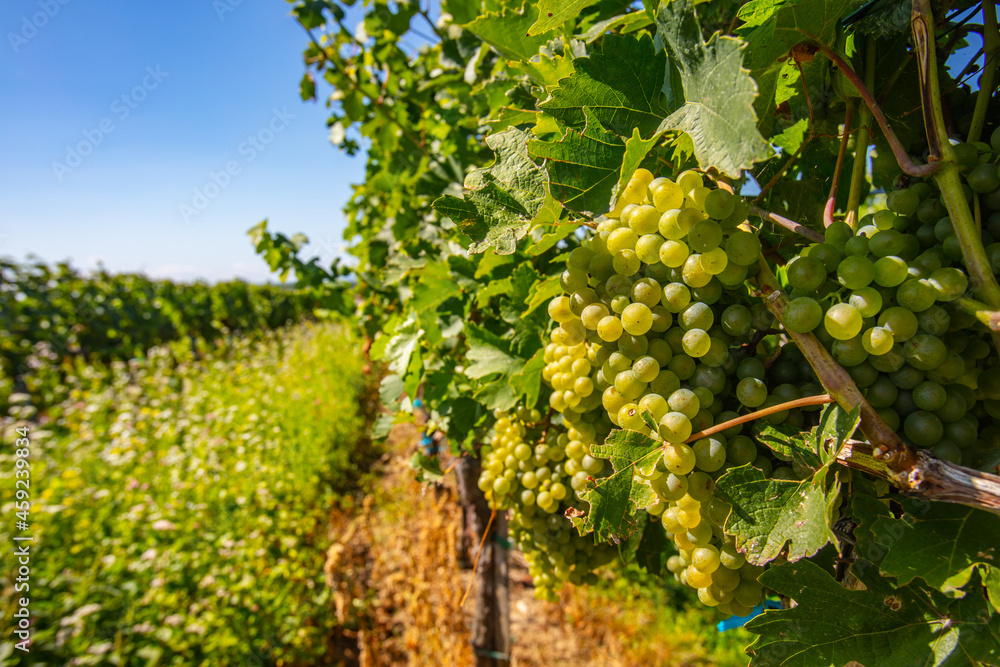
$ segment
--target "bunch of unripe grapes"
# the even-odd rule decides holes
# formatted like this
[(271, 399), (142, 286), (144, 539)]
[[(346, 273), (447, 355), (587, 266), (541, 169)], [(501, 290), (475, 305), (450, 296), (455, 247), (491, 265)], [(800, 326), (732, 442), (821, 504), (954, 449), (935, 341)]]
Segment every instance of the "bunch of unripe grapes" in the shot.
[[(549, 403), (555, 407), (568, 406), (564, 414), (586, 413), (590, 396), (600, 395), (599, 407), (614, 426), (638, 431), (665, 441), (664, 453), (653, 474), (646, 479), (661, 498), (649, 513), (659, 517), (678, 549), (669, 566), (680, 580), (698, 590), (702, 601), (729, 613), (746, 612), (762, 598), (762, 588), (755, 580), (761, 569), (747, 565), (721, 527), (729, 508), (712, 494), (715, 481), (727, 467), (755, 463), (770, 472), (774, 466), (739, 426), (689, 442), (692, 434), (737, 416), (737, 411), (759, 408), (783, 400), (769, 392), (763, 361), (739, 349), (759, 330), (768, 330), (773, 320), (762, 305), (749, 302), (744, 282), (755, 273), (762, 246), (746, 222), (747, 206), (726, 190), (707, 188), (700, 174), (684, 171), (674, 182), (639, 169), (626, 187), (613, 211), (597, 225), (597, 234), (570, 253), (561, 281), (566, 294), (550, 301), (549, 316), (558, 323), (552, 339), (568, 346), (587, 345), (587, 359), (593, 383), (578, 398), (569, 394), (571, 376), (547, 370), (555, 389)], [(789, 415), (777, 414), (774, 423)]]
[(614, 552), (607, 544), (595, 548), (592, 541), (579, 535), (564, 512), (570, 508), (579, 509), (578, 492), (584, 490), (588, 477), (601, 474), (605, 461), (590, 456), (590, 446), (596, 442), (597, 431), (594, 425), (582, 419), (564, 433), (551, 427), (543, 441), (539, 428), (542, 417), (538, 410), (520, 407), (512, 413), (496, 412), (493, 438), (483, 453), (483, 466), (478, 485), (495, 509), (509, 511), (509, 528), (512, 539), (525, 556), (535, 585), (535, 596), (552, 601), (563, 582), (585, 583), (593, 580), (593, 571), (610, 560)]
[[(997, 356), (988, 331), (967, 308), (970, 284), (963, 262), (962, 250), (951, 221), (932, 183), (916, 182), (888, 193), (886, 208), (862, 217), (856, 231), (841, 222), (827, 228), (824, 243), (808, 246), (785, 267), (790, 300), (783, 317), (786, 329), (795, 332), (813, 332), (848, 372), (887, 425), (913, 445), (931, 449), (938, 458), (988, 470), (995, 464), (1000, 434), (992, 421), (1000, 415), (1000, 375), (996, 371)], [(968, 196), (978, 193), (986, 222), (981, 236), (995, 271), (1000, 268), (1000, 182), (992, 150), (974, 154), (965, 169)]]

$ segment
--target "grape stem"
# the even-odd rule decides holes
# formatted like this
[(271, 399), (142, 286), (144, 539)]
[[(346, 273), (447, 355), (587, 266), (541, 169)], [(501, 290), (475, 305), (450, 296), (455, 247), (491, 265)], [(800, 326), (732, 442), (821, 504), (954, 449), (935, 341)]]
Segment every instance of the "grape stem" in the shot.
[(912, 176), (921, 177), (929, 176), (937, 169), (937, 165), (933, 163), (925, 164), (917, 164), (909, 156), (889, 124), (885, 115), (865, 84), (849, 64), (830, 47), (814, 37), (809, 36), (819, 47), (826, 57), (830, 59), (856, 88), (882, 130), (900, 166), (904, 171)]
[(848, 143), (855, 106), (853, 102), (847, 102), (844, 123), (844, 127), (829, 196), (824, 211), (824, 227), (828, 227), (834, 223), (833, 215), (835, 210), (840, 178)]
[[(861, 105), (859, 116), (858, 132), (855, 143), (854, 159), (851, 176), (846, 212), (846, 223), (853, 229), (857, 226), (859, 207), (862, 197), (862, 188), (866, 181), (867, 159), (869, 151), (868, 147), (871, 137), (872, 110), (866, 105)], [(873, 86), (874, 80), (875, 58), (875, 44), (873, 39), (869, 38), (865, 41), (865, 86)]]
[[(980, 90), (988, 92), (994, 90), (994, 83), (1000, 56), (1000, 34), (995, 3), (983, 3), (984, 23), (984, 52), (985, 56), (984, 69), (979, 82)], [(968, 143), (979, 141), (984, 127), (991, 95), (981, 93), (977, 98), (972, 121), (968, 137)]]
[(689, 443), (708, 436), (722, 432), (732, 427), (772, 415), (779, 412), (804, 407), (832, 403), (836, 400), (828, 394), (823, 394), (793, 400), (756, 411), (721, 423), (693, 434), (685, 442)]
[[(929, 145), (937, 150), (943, 167), (933, 174), (962, 251), (964, 261), (970, 276), (974, 293), (991, 310), (1000, 310), (1000, 289), (983, 247), (981, 237), (964, 193), (954, 152), (948, 140), (938, 78), (935, 48), (933, 18), (928, 0), (914, 0), (911, 24), (921, 82), (922, 100)], [(995, 337), (994, 343), (1000, 343)]]
[(960, 297), (953, 302), (964, 311), (975, 316), (977, 320), (985, 325), (994, 332), (1000, 332), (1000, 311), (991, 309), (988, 305), (971, 298), (965, 297)]
[(783, 227), (808, 239), (817, 243), (823, 243), (825, 239), (824, 235), (796, 222), (778, 214), (763, 209), (757, 206), (751, 205), (750, 210), (751, 213), (761, 218), (770, 220)]

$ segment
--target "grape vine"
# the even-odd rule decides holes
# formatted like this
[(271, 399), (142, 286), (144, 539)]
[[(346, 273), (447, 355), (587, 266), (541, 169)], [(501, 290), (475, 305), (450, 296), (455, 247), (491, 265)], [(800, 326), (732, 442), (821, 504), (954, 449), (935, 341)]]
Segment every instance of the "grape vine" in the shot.
[[(544, 1), (442, 0), (438, 9), (378, 0), (360, 8), (330, 0), (301, 0), (292, 11), (307, 34), (302, 99), (318, 99), (326, 81), (332, 141), (345, 152), (365, 152), (368, 172), (345, 208), (359, 319), (371, 342), (371, 359), (384, 362), (382, 436), (394, 424), (424, 421), (417, 397), (456, 455), (480, 457), (479, 491), (510, 521), (510, 535), (528, 560), (539, 597), (553, 600), (564, 581), (583, 586), (629, 558), (692, 589), (709, 614), (743, 617), (766, 598), (784, 600), (746, 625), (758, 637), (748, 650), (752, 665), (880, 664), (998, 664), (1000, 599), (1000, 353), (1000, 146), (996, 4), (880, 2), (859, 13), (856, 0), (811, 0), (728, 2), (575, 2), (572, 11), (543, 11)], [(299, 252), (260, 227), (257, 240), (301, 281), (327, 282)], [(982, 73), (970, 78), (966, 45), (983, 36)], [(413, 464), (429, 476), (442, 474), (436, 458), (416, 453)]]

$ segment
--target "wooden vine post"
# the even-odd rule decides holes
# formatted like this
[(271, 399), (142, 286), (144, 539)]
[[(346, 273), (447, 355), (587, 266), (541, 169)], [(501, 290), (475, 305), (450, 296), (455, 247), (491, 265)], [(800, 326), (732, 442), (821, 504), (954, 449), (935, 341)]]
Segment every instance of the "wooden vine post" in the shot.
[(510, 664), (510, 651), (507, 523), (505, 511), (494, 514), (477, 483), (481, 472), (481, 463), (479, 457), (463, 456), (454, 464), (466, 538), (461, 541), (474, 568), (474, 608), (471, 632), (476, 667), (504, 667)]

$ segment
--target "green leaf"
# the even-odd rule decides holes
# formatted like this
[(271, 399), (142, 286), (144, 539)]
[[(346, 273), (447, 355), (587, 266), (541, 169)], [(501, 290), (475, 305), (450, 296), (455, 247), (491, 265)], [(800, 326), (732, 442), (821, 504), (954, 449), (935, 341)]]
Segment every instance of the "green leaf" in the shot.
[(535, 139), (529, 142), (529, 156), (548, 160), (544, 167), (549, 174), (550, 190), (553, 196), (571, 210), (594, 214), (604, 213), (608, 210), (612, 191), (618, 180), (618, 174), (625, 151), (625, 145), (617, 135), (605, 129), (589, 108), (584, 108), (586, 124), (582, 132), (568, 127), (561, 139), (548, 142)]
[(563, 293), (560, 278), (557, 274), (547, 278), (536, 283), (532, 286), (529, 298), (526, 303), (526, 308), (523, 314), (527, 316), (540, 306), (547, 303), (553, 298)]
[(572, 17), (577, 16), (582, 8), (595, 4), (599, 0), (538, 0), (538, 18), (528, 31), (528, 36), (535, 36), (559, 27)]
[(639, 566), (654, 575), (660, 575), (664, 570), (666, 561), (671, 552), (671, 544), (661, 522), (657, 520), (653, 520), (646, 524), (636, 550), (635, 557)]
[(487, 13), (462, 27), (479, 37), (507, 58), (520, 61), (527, 60), (537, 52), (550, 38), (539, 32), (529, 34), (530, 29), (535, 23), (538, 16), (538, 8), (530, 1), (521, 13), (505, 6), (502, 13)]
[(870, 666), (887, 667), (939, 666), (948, 667), (963, 665), (973, 667), (977, 660), (993, 664), (1000, 655), (1000, 625), (990, 618), (988, 605), (979, 592), (956, 602), (940, 594), (913, 586), (894, 588), (886, 578), (874, 577), (865, 590), (851, 590), (844, 587), (822, 568), (808, 560), (771, 567), (759, 577), (761, 583), (796, 602), (796, 606), (786, 610), (768, 611), (749, 622), (745, 629), (760, 635), (747, 650), (753, 655), (750, 666), (773, 667), (839, 667), (851, 661)]
[(600, 542), (611, 540), (620, 541), (636, 528), (635, 511), (655, 501), (655, 495), (649, 486), (635, 479), (636, 471), (651, 474), (661, 454), (661, 443), (636, 431), (621, 430), (612, 432), (604, 445), (592, 446), (592, 455), (598, 458), (610, 459), (614, 470), (611, 476), (598, 480), (595, 486), (583, 494), (583, 499), (591, 505), (586, 515), (577, 512), (571, 515), (581, 535), (593, 532), (596, 540)]
[(424, 333), (423, 329), (419, 328), (416, 318), (412, 315), (397, 328), (395, 334), (386, 345), (384, 357), (390, 361), (389, 370), (403, 376), (409, 367), (411, 357)]
[(636, 128), (643, 137), (654, 133), (667, 114), (659, 102), (666, 63), (666, 54), (661, 50), (654, 49), (653, 41), (647, 34), (640, 37), (610, 34), (602, 41), (602, 50), (574, 61), (575, 73), (561, 81), (547, 100), (540, 105), (546, 112), (570, 127), (578, 128), (587, 123), (584, 112), (585, 106), (608, 129), (623, 137), (629, 137)]
[(492, 167), (471, 172), (464, 183), (468, 189), (463, 199), (447, 194), (433, 202), (433, 207), (441, 213), (451, 218), (473, 242), (468, 249), (473, 253), (483, 252), (492, 246), (498, 254), (512, 254), (516, 247), (516, 242), (526, 234), (534, 217), (543, 207), (546, 197), (546, 173), (529, 159), (527, 146), (528, 134), (513, 128), (487, 138), (486, 143), (498, 155)]
[(728, 470), (717, 482), (716, 495), (732, 505), (732, 509), (725, 524), (725, 532), (735, 536), (738, 549), (746, 554), (747, 561), (759, 566), (776, 559), (788, 545), (788, 561), (795, 561), (814, 554), (835, 538), (829, 524), (839, 489), (839, 482), (827, 483), (828, 468), (824, 468), (812, 479), (799, 482), (766, 478), (761, 470), (749, 464)]
[(619, 179), (615, 191), (616, 196), (621, 193), (650, 151), (662, 135), (662, 131), (655, 132), (653, 136), (647, 139), (642, 139), (637, 127), (625, 143), (626, 148), (622, 163)]
[(520, 371), (510, 376), (510, 385), (519, 397), (524, 396), (524, 406), (531, 409), (537, 402), (541, 387), (542, 372), (546, 364), (544, 357), (544, 350), (540, 349), (525, 363)]
[(508, 375), (521, 369), (523, 361), (509, 354), (504, 341), (475, 324), (467, 323), (465, 327), (466, 340), (469, 347), (466, 356), (470, 363), (465, 369), (465, 375), (476, 380), (496, 373)]
[(793, 460), (802, 465), (815, 469), (819, 468), (824, 464), (812, 450), (810, 434), (788, 425), (782, 424), (777, 426), (765, 425), (757, 435), (757, 440), (776, 453), (783, 460)]
[(782, 60), (793, 47), (801, 42), (815, 38), (827, 44), (835, 44), (837, 23), (848, 7), (856, 3), (852, 0), (752, 0), (740, 8), (738, 17), (745, 22), (736, 32), (748, 43), (746, 63), (761, 90), (761, 96), (757, 102), (756, 107), (762, 119), (762, 130), (769, 133), (773, 122), (772, 109), (783, 101), (776, 96), (788, 94), (781, 91), (783, 69), (788, 65)]
[(645, 11), (638, 11), (612, 17), (595, 24), (579, 38), (586, 43), (590, 43), (610, 32), (620, 28), (622, 33), (625, 34), (639, 30), (653, 24), (652, 18)]
[(1000, 567), (991, 567), (984, 570), (983, 581), (988, 593), (988, 597), (992, 606), (996, 612), (1000, 613)]
[(848, 413), (836, 403), (832, 403), (825, 406), (821, 414), (818, 426), (813, 429), (816, 455), (826, 464), (833, 463), (845, 441), (851, 437), (860, 423), (860, 409), (858, 405)]
[(657, 35), (667, 48), (679, 71), (685, 103), (661, 123), (660, 130), (678, 130), (690, 136), (701, 168), (714, 167), (726, 175), (736, 178), (746, 168), (758, 161), (770, 158), (774, 152), (758, 130), (753, 104), (757, 91), (757, 85), (742, 64), (745, 42), (715, 33), (707, 42), (703, 41), (694, 11), (686, 0), (673, 0), (661, 3), (657, 13)]
[(882, 573), (898, 577), (899, 583), (907, 583), (918, 577), (939, 590), (949, 593), (967, 584), (975, 567), (1000, 567), (1000, 516), (961, 505), (944, 503), (923, 503), (908, 499), (900, 499), (906, 512), (898, 521), (888, 517), (879, 518), (872, 527), (876, 541), (888, 550), (881, 564)]

